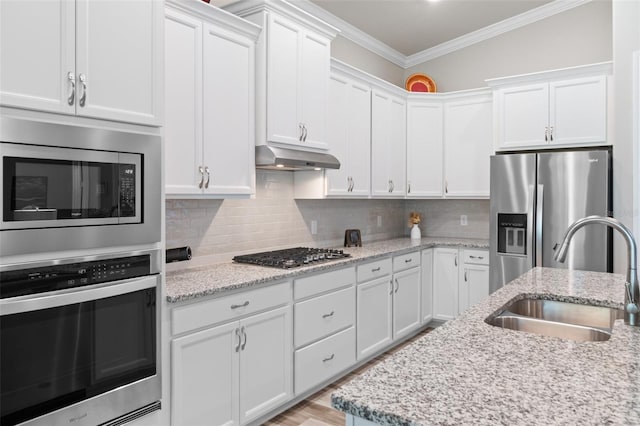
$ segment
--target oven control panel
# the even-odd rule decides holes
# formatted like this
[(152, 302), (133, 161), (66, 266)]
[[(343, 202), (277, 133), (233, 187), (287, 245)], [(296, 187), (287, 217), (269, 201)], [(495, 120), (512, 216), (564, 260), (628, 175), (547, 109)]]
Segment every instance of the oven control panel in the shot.
[(55, 265), (43, 267), (0, 272), (0, 298), (7, 298), (84, 286), (138, 277), (150, 274), (151, 256), (143, 255), (74, 263)]

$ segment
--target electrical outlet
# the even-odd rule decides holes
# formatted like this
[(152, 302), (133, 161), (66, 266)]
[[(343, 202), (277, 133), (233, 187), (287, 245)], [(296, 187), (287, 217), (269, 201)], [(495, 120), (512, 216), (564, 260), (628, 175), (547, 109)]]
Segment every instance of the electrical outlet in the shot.
[(467, 215), (461, 215), (460, 218), (460, 225), (463, 226), (467, 226), (468, 224)]
[(377, 217), (377, 227), (382, 227), (382, 218), (379, 214)]
[(311, 223), (311, 233), (312, 235), (316, 235), (317, 233), (317, 220), (312, 220)]

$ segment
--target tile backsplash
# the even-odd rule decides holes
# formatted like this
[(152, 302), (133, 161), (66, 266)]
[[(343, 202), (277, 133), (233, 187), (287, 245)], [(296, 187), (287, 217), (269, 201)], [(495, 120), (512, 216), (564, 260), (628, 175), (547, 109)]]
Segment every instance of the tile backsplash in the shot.
[[(340, 200), (336, 199), (320, 200), (294, 200), (293, 195), (293, 172), (257, 170), (256, 195), (255, 199), (195, 200), (166, 200), (166, 248), (190, 246), (193, 252), (192, 261), (167, 264), (167, 270), (173, 270), (229, 261), (238, 254), (298, 246), (334, 247), (343, 245), (344, 229), (361, 229), (363, 243), (409, 235), (407, 221), (410, 211), (420, 211), (424, 219), (421, 227), (423, 236), (438, 236), (488, 238), (488, 200)], [(460, 226), (460, 214), (467, 214), (468, 226)], [(312, 220), (317, 223), (317, 232), (312, 235)]]

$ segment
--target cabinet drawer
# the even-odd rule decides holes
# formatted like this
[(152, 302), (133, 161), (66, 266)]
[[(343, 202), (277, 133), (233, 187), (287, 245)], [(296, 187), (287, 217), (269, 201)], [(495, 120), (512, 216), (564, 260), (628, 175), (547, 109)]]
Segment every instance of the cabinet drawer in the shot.
[(329, 335), (339, 330), (355, 324), (355, 310), (356, 306), (355, 297), (355, 286), (308, 300), (301, 302), (295, 304), (294, 309), (295, 326), (294, 333), (294, 342), (296, 347), (300, 347), (313, 341)]
[(476, 264), (489, 265), (489, 252), (482, 250), (477, 250), (463, 249), (463, 263)]
[(352, 327), (348, 329), (324, 339), (314, 344), (295, 352), (295, 365), (294, 369), (295, 385), (295, 393), (298, 395), (310, 389), (344, 370), (352, 365), (356, 362), (355, 355), (355, 328)]
[(420, 265), (420, 251), (413, 252), (403, 255), (393, 257), (393, 271), (396, 272), (411, 268)]
[(312, 276), (294, 280), (294, 299), (299, 300), (311, 296), (323, 293), (355, 283), (355, 267), (348, 268), (327, 272)]
[(390, 274), (392, 270), (392, 262), (390, 258), (387, 258), (357, 266), (357, 280), (359, 283), (381, 277)]
[(284, 282), (279, 284), (222, 297), (188, 305), (174, 308), (172, 312), (172, 331), (174, 335), (208, 326), (214, 324), (231, 320), (289, 302), (291, 297), (289, 282)]

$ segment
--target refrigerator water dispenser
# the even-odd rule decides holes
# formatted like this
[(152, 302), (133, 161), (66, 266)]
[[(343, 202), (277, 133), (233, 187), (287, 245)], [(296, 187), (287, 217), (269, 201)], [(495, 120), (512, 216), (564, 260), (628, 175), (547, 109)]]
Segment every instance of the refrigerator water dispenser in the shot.
[(527, 233), (527, 214), (498, 213), (497, 252), (504, 255), (526, 255)]

